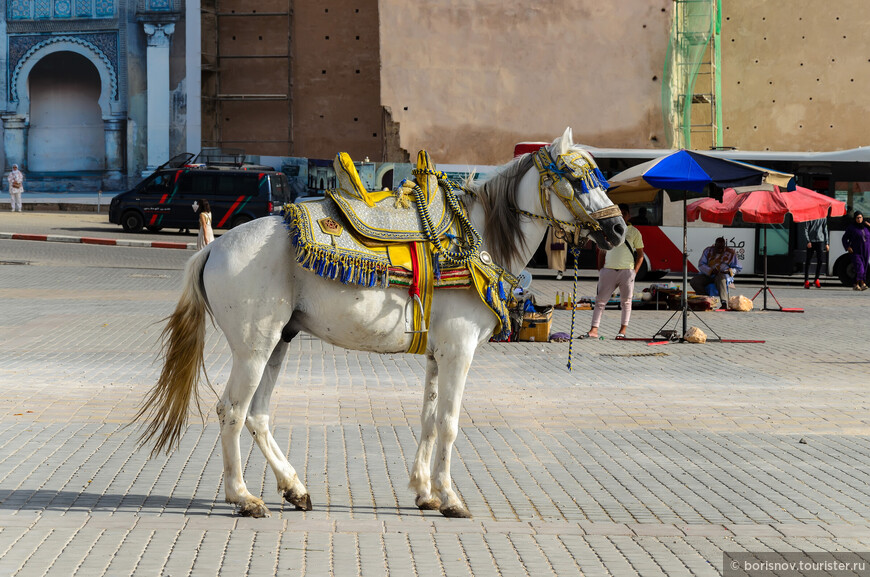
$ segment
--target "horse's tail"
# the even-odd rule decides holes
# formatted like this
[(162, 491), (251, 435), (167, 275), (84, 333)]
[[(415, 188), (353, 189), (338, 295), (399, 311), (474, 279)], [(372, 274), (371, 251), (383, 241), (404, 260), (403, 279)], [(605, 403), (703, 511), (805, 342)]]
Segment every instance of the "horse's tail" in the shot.
[(135, 421), (145, 417), (148, 423), (140, 437), (140, 446), (153, 440), (152, 457), (163, 451), (169, 452), (176, 446), (187, 425), (189, 408), (192, 399), (201, 417), (202, 411), (197, 390), (201, 372), (204, 372), (204, 348), (206, 328), (206, 316), (211, 314), (202, 283), (203, 270), (212, 247), (211, 243), (189, 259), (185, 271), (182, 294), (161, 335), (161, 356), (163, 363), (161, 374), (154, 388), (149, 392), (136, 416)]

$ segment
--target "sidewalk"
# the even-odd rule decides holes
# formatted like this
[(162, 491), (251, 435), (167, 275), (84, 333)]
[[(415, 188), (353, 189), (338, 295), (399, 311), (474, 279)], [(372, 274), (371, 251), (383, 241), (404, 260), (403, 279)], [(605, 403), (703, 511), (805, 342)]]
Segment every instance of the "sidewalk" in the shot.
[[(196, 246), (196, 229), (190, 234), (180, 234), (171, 229), (158, 233), (143, 231), (139, 233), (126, 233), (120, 225), (108, 223), (106, 198), (99, 199), (96, 195), (74, 195), (60, 194), (60, 200), (72, 201), (60, 204), (67, 208), (59, 211), (44, 209), (57, 203), (24, 203), (24, 210), (20, 213), (10, 213), (8, 203), (4, 211), (0, 204), (0, 239), (107, 245), (116, 246), (195, 250)], [(31, 200), (50, 199), (51, 197), (34, 196)]]
[[(72, 212), (107, 212), (109, 203), (114, 196), (123, 191), (115, 191), (99, 193), (83, 193), (73, 192), (67, 193), (29, 192), (25, 191), (22, 196), (22, 205), (23, 211), (49, 211)], [(7, 211), (11, 208), (9, 196), (6, 190), (0, 196), (0, 211)]]

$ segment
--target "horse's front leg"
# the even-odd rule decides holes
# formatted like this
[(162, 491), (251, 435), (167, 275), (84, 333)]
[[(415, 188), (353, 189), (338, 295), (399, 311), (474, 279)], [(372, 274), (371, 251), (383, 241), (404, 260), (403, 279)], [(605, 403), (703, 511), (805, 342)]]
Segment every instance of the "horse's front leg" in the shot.
[(224, 473), (225, 496), (227, 503), (239, 505), (239, 514), (243, 516), (260, 517), (270, 517), (270, 512), (261, 499), (252, 495), (247, 489), (242, 474), (241, 457), (239, 441), (240, 433), (245, 424), (249, 406), (253, 395), (258, 385), (267, 359), (246, 352), (245, 354), (234, 353), (232, 367), (226, 388), (216, 408), (220, 423)]
[(276, 346), (266, 366), (260, 383), (252, 399), (246, 421), (246, 426), (275, 474), (279, 493), (299, 510), (312, 511), (311, 499), (308, 492), (284, 453), (276, 442), (269, 428), (269, 409), (270, 399), (289, 344), (282, 340)]
[(473, 351), (464, 351), (458, 346), (436, 356), (440, 372), (438, 387), (437, 412), (438, 440), (436, 445), (434, 471), (432, 483), (433, 489), (438, 492), (441, 500), (440, 512), (447, 517), (471, 518), (471, 514), (453, 490), (450, 469), (451, 456), (454, 443), (458, 433), (458, 421), (467, 374), (473, 358)]
[(435, 424), (438, 393), (438, 366), (431, 352), (427, 356), (427, 364), (424, 391), (423, 406), (421, 414), (421, 435), (410, 478), (409, 486), (416, 494), (415, 504), (421, 509), (429, 509), (436, 510), (440, 508), (441, 502), (438, 497), (432, 494), (431, 481), (431, 459), (433, 446), (436, 438), (436, 429)]

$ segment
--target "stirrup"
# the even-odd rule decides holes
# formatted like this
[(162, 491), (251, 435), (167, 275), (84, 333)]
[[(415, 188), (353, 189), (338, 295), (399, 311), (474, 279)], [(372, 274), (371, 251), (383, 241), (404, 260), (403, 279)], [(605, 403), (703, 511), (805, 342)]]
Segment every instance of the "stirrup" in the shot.
[[(405, 333), (409, 333), (413, 334), (420, 333), (424, 333), (428, 332), (425, 322), (425, 314), (422, 302), (418, 295), (415, 294), (410, 296), (406, 303), (404, 311), (405, 319)], [(419, 311), (421, 322), (421, 330), (413, 330), (413, 319), (414, 307), (415, 303)]]

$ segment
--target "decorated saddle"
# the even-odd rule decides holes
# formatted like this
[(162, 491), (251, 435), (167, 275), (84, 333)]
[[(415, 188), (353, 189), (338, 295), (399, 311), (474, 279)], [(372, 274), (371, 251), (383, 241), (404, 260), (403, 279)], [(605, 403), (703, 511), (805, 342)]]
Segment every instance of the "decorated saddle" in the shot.
[(396, 190), (366, 191), (350, 158), (345, 152), (337, 155), (334, 165), (339, 187), (327, 192), (327, 198), (320, 202), (285, 205), (284, 219), (300, 265), (324, 278), (367, 287), (408, 286), (409, 300), (406, 309), (406, 330), (414, 335), (408, 352), (425, 354), (427, 339), (426, 334), (433, 290), (437, 288), (467, 288), (473, 285), (483, 301), (497, 317), (499, 322), (494, 334), (505, 337), (510, 329), (507, 303), (517, 282), (516, 278), (493, 262), (486, 252), (480, 250), (481, 238), (468, 219), (467, 211), (454, 192), (459, 187), (436, 170), (427, 152), (419, 151), (413, 181), (404, 181)]
[[(437, 173), (427, 152), (421, 151), (418, 156), (417, 171), (415, 169), (416, 183), (406, 181), (395, 191), (386, 190), (370, 192), (365, 190), (352, 161), (347, 153), (339, 153), (334, 163), (339, 188), (327, 191), (327, 195), (341, 211), (354, 231), (369, 240), (393, 243), (430, 240), (430, 235), (439, 238), (447, 232), (453, 222), (453, 216), (448, 209), (443, 192), (439, 188)], [(420, 194), (415, 194), (415, 184), (419, 188)], [(414, 203), (416, 210), (409, 210)], [(431, 231), (427, 230), (427, 226), (431, 226)]]

